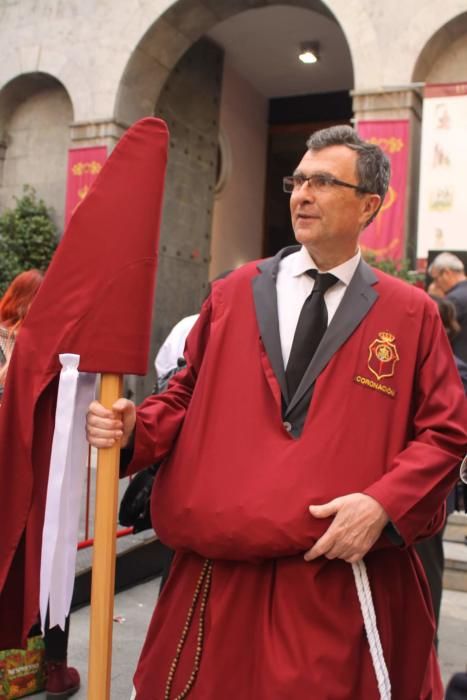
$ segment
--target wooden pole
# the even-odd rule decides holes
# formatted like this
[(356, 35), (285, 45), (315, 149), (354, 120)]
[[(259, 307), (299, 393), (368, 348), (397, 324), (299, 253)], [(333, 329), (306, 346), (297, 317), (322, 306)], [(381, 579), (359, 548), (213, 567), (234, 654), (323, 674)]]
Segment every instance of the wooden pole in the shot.
[[(112, 636), (115, 572), (115, 559), (119, 466), (119, 457), (120, 449), (118, 443), (114, 448), (98, 449), (94, 539), (92, 574), (90, 636), (88, 675), (88, 700), (110, 700), (110, 691), (112, 649)], [(101, 379), (100, 402), (109, 409), (122, 394), (122, 376), (113, 374), (104, 374)]]

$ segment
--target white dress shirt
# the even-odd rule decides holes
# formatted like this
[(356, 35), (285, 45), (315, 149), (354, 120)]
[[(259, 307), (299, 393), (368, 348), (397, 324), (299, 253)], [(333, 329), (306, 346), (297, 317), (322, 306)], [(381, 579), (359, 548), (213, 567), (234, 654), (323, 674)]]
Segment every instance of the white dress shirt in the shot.
[(163, 377), (167, 373), (177, 367), (178, 358), (183, 357), (186, 339), (193, 326), (198, 318), (199, 314), (194, 314), (180, 320), (172, 329), (162, 345), (155, 359), (155, 367), (159, 378)]
[[(315, 281), (306, 272), (310, 269), (316, 269), (321, 272), (303, 245), (300, 250), (285, 257), (280, 261), (276, 284), (277, 294), (279, 329), (283, 361), (286, 368), (289, 358), (294, 335), (302, 307), (307, 297), (311, 294)], [(328, 317), (328, 326), (331, 321), (339, 305), (360, 261), (361, 256), (360, 249), (352, 258), (334, 268), (326, 271), (338, 278), (337, 282), (325, 292), (324, 296)]]

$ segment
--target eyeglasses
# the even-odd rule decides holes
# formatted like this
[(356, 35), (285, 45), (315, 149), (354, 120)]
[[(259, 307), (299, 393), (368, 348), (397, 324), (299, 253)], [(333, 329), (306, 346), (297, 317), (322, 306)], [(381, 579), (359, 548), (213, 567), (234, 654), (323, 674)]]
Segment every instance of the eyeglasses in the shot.
[(298, 174), (283, 177), (283, 188), (284, 192), (289, 193), (299, 189), (306, 183), (308, 187), (312, 187), (314, 191), (323, 191), (330, 190), (335, 187), (345, 187), (353, 189), (361, 193), (373, 194), (371, 191), (363, 187), (340, 180), (331, 175), (323, 173), (315, 173), (309, 176)]

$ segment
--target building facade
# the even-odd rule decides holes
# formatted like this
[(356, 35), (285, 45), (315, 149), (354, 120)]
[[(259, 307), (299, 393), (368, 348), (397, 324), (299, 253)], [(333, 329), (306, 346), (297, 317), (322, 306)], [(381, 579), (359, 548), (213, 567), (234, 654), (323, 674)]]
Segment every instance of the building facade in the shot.
[[(291, 236), (282, 233), (285, 205), (277, 199), (269, 174), (286, 166), (304, 146), (306, 130), (337, 121), (408, 119), (410, 138), (405, 226), (409, 246), (416, 235), (423, 92), (423, 83), (457, 83), (467, 79), (467, 14), (465, 0), (388, 0), (384, 3), (362, 0), (188, 0), (0, 0), (0, 210), (11, 205), (27, 183), (53, 208), (58, 227), (63, 229), (68, 149), (104, 145), (110, 151), (127, 127), (142, 116), (155, 115), (166, 119), (171, 134), (168, 172), (162, 224), (153, 344), (154, 353), (172, 325), (181, 317), (196, 311), (212, 277), (245, 261), (260, 257)], [(298, 38), (319, 40), (322, 48), (319, 78), (288, 62), (286, 51)], [(147, 391), (153, 379), (149, 379), (136, 392)]]

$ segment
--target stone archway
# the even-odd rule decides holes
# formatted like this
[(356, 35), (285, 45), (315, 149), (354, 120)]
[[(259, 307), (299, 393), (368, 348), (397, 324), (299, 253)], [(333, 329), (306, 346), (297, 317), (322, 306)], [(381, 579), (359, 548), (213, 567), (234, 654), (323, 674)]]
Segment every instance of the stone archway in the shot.
[(416, 61), (412, 76), (413, 82), (461, 82), (466, 80), (467, 70), (467, 11), (450, 20), (435, 32), (422, 49)]
[(313, 11), (339, 24), (335, 16), (323, 0), (283, 0), (276, 2), (267, 0), (183, 0), (178, 0), (154, 22), (141, 39), (131, 56), (123, 73), (117, 93), (114, 114), (115, 122), (129, 124), (142, 117), (152, 113), (161, 91), (170, 73), (183, 55), (190, 47), (217, 24), (243, 11), (276, 5), (299, 7)]
[(32, 185), (39, 195), (53, 211), (53, 215), (58, 226), (62, 225), (65, 196), (66, 162), (69, 139), (69, 125), (73, 118), (72, 104), (65, 88), (56, 78), (44, 73), (28, 73), (17, 77), (4, 86), (0, 93), (0, 207), (6, 207), (14, 204), (14, 196), (20, 195), (24, 184)]

